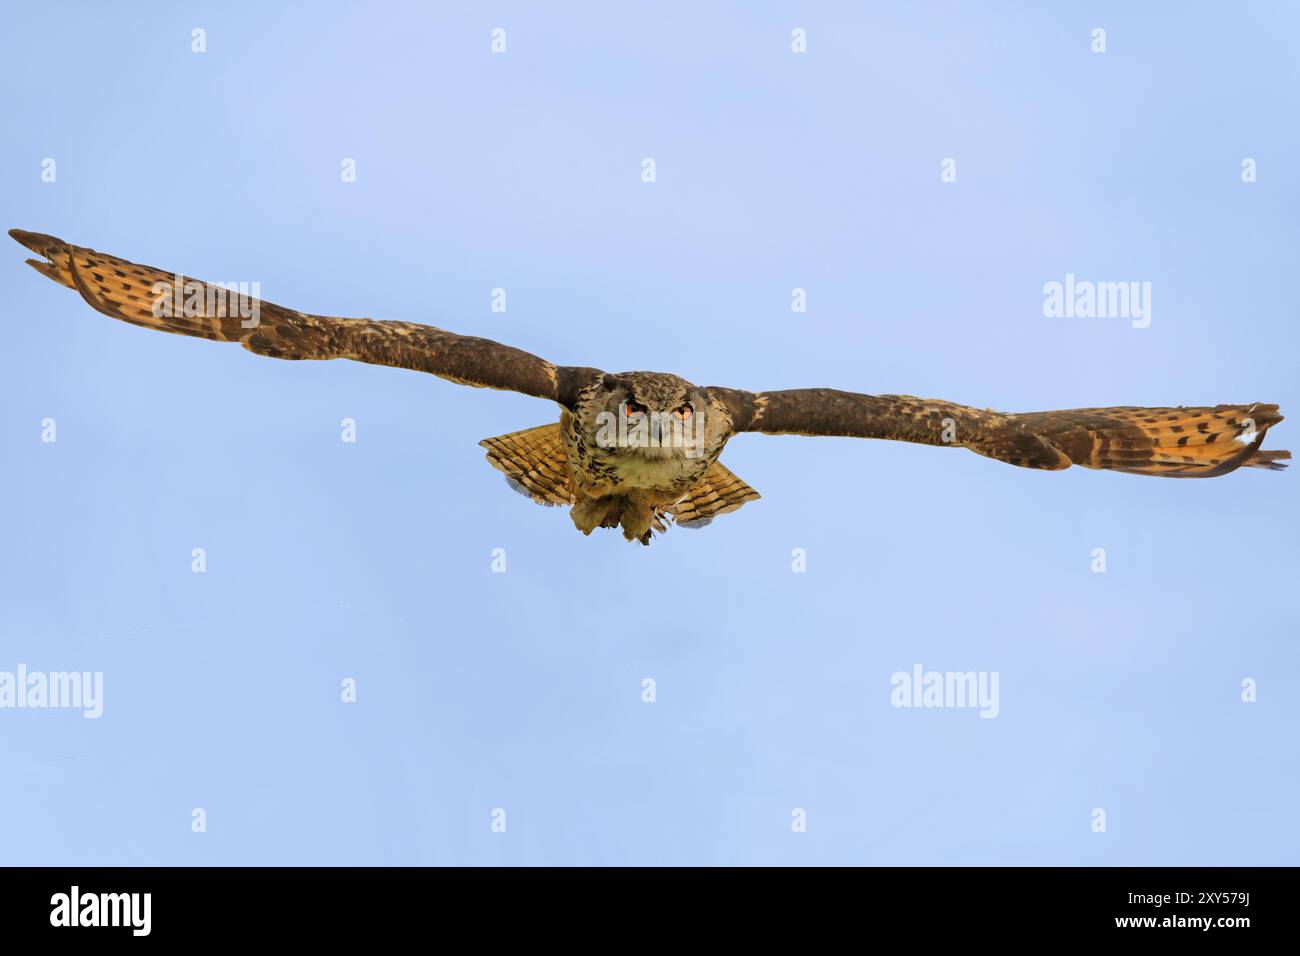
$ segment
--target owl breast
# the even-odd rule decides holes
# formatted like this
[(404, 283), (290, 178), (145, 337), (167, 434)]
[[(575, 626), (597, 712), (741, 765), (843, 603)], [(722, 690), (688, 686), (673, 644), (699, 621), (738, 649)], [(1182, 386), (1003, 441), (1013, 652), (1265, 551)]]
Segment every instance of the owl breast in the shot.
[(576, 483), (587, 493), (600, 498), (609, 493), (626, 493), (633, 490), (657, 492), (673, 497), (683, 494), (699, 482), (716, 456), (698, 448), (693, 456), (684, 447), (601, 447), (581, 430), (574, 418), (566, 413), (562, 417), (562, 433), (569, 465)]
[(603, 461), (620, 485), (634, 488), (664, 491), (685, 490), (695, 485), (702, 478), (710, 463), (703, 455), (688, 459), (684, 454), (649, 455), (639, 450), (616, 450), (624, 453), (607, 456)]

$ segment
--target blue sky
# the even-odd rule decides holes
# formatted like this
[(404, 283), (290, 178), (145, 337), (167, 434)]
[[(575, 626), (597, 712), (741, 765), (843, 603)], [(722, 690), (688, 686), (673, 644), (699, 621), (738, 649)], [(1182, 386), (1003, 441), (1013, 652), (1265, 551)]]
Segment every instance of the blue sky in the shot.
[[(0, 266), (6, 347), (0, 355), (0, 495), (7, 504), (0, 554), (0, 670), (103, 672), (105, 713), (0, 708), (0, 862), (24, 864), (824, 864), (1297, 864), (1297, 475), (1245, 470), (1207, 482), (1020, 470), (961, 451), (846, 439), (739, 436), (722, 460), (765, 497), (699, 531), (674, 530), (642, 549), (609, 532), (582, 538), (563, 511), (530, 505), (484, 462), (477, 440), (555, 419), (547, 403), (357, 363), (287, 363), (110, 321), (21, 264), (26, 251), (10, 243)], [(1267, 401), (1299, 415), (1295, 281), (1300, 17), (1289, 4), (930, 4), (384, 5), (136, 4), (131, 12), (58, 3), (14, 8), (0, 43), (6, 71), (0, 205), (12, 225), (205, 279), (259, 281), (265, 298), (308, 311), (409, 320), (500, 339), (561, 363), (673, 371), (702, 384), (904, 392), (1004, 410)], [(1043, 317), (1043, 288), (1066, 277), (1152, 283), (1152, 322)], [(999, 712), (891, 707), (892, 674), (923, 669), (998, 674)], [(1300, 446), (1294, 419), (1269, 435), (1272, 448)], [(807, 313), (791, 312), (791, 289), (807, 289)], [(507, 312), (490, 311), (491, 289), (507, 289)], [(357, 442), (340, 441), (341, 419), (356, 419)]]

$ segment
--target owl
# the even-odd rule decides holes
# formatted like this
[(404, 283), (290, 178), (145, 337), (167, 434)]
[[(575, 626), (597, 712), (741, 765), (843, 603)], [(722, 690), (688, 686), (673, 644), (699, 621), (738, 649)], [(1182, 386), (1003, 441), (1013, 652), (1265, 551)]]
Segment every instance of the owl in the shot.
[(1243, 466), (1279, 470), (1289, 451), (1261, 449), (1266, 432), (1283, 419), (1276, 404), (1217, 405), (1212, 407), (1108, 407), (1010, 414), (906, 395), (870, 395), (817, 387), (759, 392), (717, 386), (697, 386), (674, 374), (644, 371), (611, 373), (587, 366), (559, 366), (511, 346), (415, 323), (317, 315), (287, 309), (218, 283), (206, 283), (69, 244), (53, 236), (14, 230), (9, 235), (43, 258), (26, 260), (41, 274), (78, 292), (94, 310), (134, 325), (222, 342), (236, 342), (258, 355), (293, 360), (340, 358), (425, 372), (467, 386), (510, 390), (555, 403), (559, 420), (481, 441), (490, 463), (505, 475), (511, 486), (541, 504), (567, 506), (576, 529), (620, 528), (626, 540), (647, 544), (671, 524), (698, 528), (760, 496), (719, 461), (727, 442), (739, 432), (873, 438), (957, 448), (1020, 467), (1056, 472), (1073, 465), (1145, 475), (1188, 478), (1222, 476)]

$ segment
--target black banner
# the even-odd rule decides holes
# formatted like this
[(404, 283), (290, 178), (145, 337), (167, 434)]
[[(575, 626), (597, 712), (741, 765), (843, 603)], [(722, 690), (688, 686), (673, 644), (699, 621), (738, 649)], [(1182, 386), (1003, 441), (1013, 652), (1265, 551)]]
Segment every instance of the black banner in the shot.
[(584, 870), (355, 868), (35, 868), (0, 870), (0, 915), (7, 942), (39, 936), (50, 943), (74, 933), (84, 943), (117, 938), (212, 942), (277, 938), (371, 941), (414, 931), (474, 926), (497, 933), (566, 924), (566, 933), (617, 933), (621, 924), (631, 940), (703, 921), (702, 931), (768, 940), (787, 931), (792, 937), (849, 928), (859, 937), (879, 931), (920, 931), (926, 943), (949, 938), (983, 942), (1103, 936), (1178, 944), (1198, 937), (1224, 943), (1283, 933), (1291, 916), (1282, 905), (1296, 872), (1288, 869), (1200, 868), (1106, 869), (1065, 868), (728, 870), (722, 869)]

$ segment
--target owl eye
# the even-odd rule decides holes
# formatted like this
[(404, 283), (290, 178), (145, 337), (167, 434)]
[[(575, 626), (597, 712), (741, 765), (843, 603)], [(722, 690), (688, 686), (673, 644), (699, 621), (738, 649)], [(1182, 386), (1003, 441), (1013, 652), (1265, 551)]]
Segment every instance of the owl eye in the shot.
[(673, 410), (672, 414), (677, 418), (684, 421), (690, 418), (693, 413), (693, 407), (689, 404), (683, 404), (683, 405)]
[(645, 414), (647, 410), (644, 406), (631, 401), (624, 403), (625, 413), (626, 417), (631, 418), (637, 418)]

